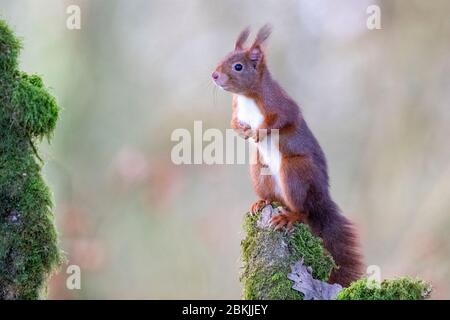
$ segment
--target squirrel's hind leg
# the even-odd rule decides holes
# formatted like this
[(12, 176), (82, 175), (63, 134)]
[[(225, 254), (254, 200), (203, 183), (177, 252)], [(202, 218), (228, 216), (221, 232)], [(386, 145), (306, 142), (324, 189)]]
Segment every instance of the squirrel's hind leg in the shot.
[(268, 205), (270, 205), (271, 201), (266, 199), (261, 199), (252, 204), (252, 205), (249, 212), (251, 213), (249, 214), (255, 215), (265, 207)]
[(257, 159), (254, 163), (250, 165), (250, 173), (253, 186), (256, 193), (260, 200), (257, 201), (251, 206), (250, 211), (251, 214), (255, 214), (267, 205), (274, 201), (282, 201), (276, 193), (276, 183), (272, 175), (263, 174), (262, 170), (265, 168), (267, 169), (267, 166), (262, 163)]
[(286, 227), (288, 230), (292, 229), (292, 228), (296, 222), (306, 222), (303, 220), (305, 220), (302, 214), (294, 212), (292, 212), (282, 207), (279, 208), (280, 212), (277, 215), (273, 216), (270, 221), (270, 225), (276, 230)]
[(311, 164), (307, 157), (299, 156), (294, 157), (290, 157), (288, 161), (282, 161), (280, 172), (280, 186), (282, 198), (281, 202), (287, 208), (283, 208), (280, 214), (272, 217), (271, 222), (275, 229), (279, 229), (285, 226), (289, 229), (297, 222), (302, 222), (306, 223), (307, 219), (307, 215), (304, 209), (304, 205), (307, 195), (309, 186), (307, 180), (312, 171)]

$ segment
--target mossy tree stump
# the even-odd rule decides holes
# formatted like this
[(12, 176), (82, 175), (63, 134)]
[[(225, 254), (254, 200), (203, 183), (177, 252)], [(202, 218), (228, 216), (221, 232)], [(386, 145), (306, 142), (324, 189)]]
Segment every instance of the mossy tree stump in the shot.
[(356, 281), (346, 288), (326, 283), (333, 269), (337, 267), (329, 253), (323, 248), (321, 239), (317, 238), (310, 232), (309, 227), (303, 224), (296, 224), (292, 231), (277, 231), (272, 229), (269, 224), (270, 217), (279, 213), (277, 203), (265, 207), (256, 215), (246, 215), (244, 219), (244, 229), (246, 236), (241, 244), (242, 252), (243, 270), (241, 276), (241, 280), (243, 287), (243, 298), (247, 300), (284, 300), (321, 299), (356, 300), (416, 300), (428, 298), (431, 292), (431, 285), (421, 280), (406, 277), (392, 280), (385, 280), (378, 285), (366, 278)]
[(302, 259), (304, 264), (312, 269), (313, 278), (326, 281), (335, 265), (331, 256), (323, 249), (320, 239), (313, 236), (305, 224), (296, 224), (291, 232), (274, 230), (270, 227), (269, 222), (271, 216), (278, 213), (276, 204), (265, 206), (258, 215), (246, 215), (244, 222), (244, 229), (247, 237), (241, 243), (242, 248), (243, 270), (241, 277), (243, 285), (243, 298), (252, 300), (277, 299), (287, 299), (294, 300), (303, 299), (303, 294), (293, 289), (293, 282), (287, 278), (291, 270), (291, 266)]
[(50, 191), (42, 179), (41, 172), (42, 163), (37, 154), (35, 143), (45, 137), (49, 139), (55, 127), (59, 110), (55, 100), (47, 91), (40, 77), (26, 74), (17, 70), (17, 57), (22, 46), (4, 21), (0, 20), (0, 299), (36, 299), (45, 297), (47, 279), (61, 261), (61, 255), (57, 243), (57, 237), (52, 210), (52, 200)]

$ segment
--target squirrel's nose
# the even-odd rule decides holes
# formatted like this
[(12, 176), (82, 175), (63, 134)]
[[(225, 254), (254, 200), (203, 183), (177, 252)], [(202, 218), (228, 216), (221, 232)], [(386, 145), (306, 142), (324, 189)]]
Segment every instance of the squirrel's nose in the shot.
[(215, 71), (212, 73), (212, 77), (215, 81), (216, 80), (219, 78), (219, 73)]

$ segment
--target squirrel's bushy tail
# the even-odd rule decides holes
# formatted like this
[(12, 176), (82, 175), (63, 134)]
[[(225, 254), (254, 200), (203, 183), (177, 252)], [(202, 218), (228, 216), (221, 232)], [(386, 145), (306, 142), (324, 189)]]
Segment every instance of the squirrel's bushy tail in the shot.
[(339, 269), (333, 270), (329, 280), (330, 283), (338, 283), (346, 288), (351, 282), (360, 278), (363, 273), (363, 268), (362, 255), (360, 251), (359, 242), (357, 234), (353, 227), (352, 223), (344, 216), (340, 212), (338, 206), (330, 200), (318, 206), (317, 203), (309, 210), (308, 223), (315, 234), (323, 239), (324, 245), (333, 257)]

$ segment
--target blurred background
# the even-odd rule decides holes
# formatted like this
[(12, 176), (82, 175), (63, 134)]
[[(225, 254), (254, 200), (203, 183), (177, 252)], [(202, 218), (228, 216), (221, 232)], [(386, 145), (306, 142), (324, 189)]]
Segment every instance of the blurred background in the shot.
[[(241, 226), (244, 213), (255, 200), (246, 165), (176, 165), (171, 162), (171, 133), (177, 128), (185, 128), (192, 132), (194, 119), (203, 121), (203, 128), (228, 129), (231, 115), (231, 95), (215, 89), (209, 77), (218, 61), (233, 48), (236, 35), (248, 24), (255, 30), (268, 21), (275, 27), (268, 45), (269, 66), (274, 76), (298, 103), (328, 157), (333, 197), (348, 217), (356, 222), (361, 235), (367, 264), (379, 265), (383, 279), (403, 275), (419, 276), (434, 283), (434, 298), (450, 298), (450, 143), (450, 18), (450, 2), (444, 0), (424, 1), (399, 0), (293, 1), (174, 1), (0, 0), (0, 14), (23, 40), (21, 70), (41, 74), (63, 109), (52, 145), (42, 144), (41, 153), (46, 161), (44, 174), (54, 193), (60, 238), (69, 264), (80, 265), (82, 273), (81, 290), (66, 290), (66, 265), (51, 280), (50, 297), (57, 299), (93, 298), (146, 299), (212, 298), (239, 299), (241, 291), (239, 282)], [(381, 7), (381, 31), (366, 28), (367, 8), (372, 3)], [(67, 7), (73, 3), (81, 8), (81, 30), (66, 29)]]

